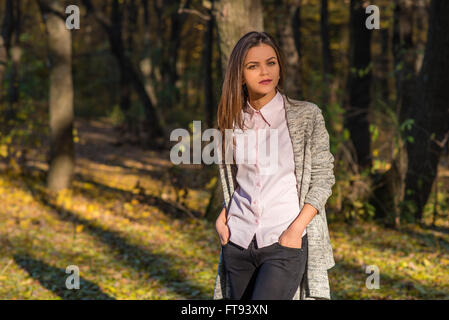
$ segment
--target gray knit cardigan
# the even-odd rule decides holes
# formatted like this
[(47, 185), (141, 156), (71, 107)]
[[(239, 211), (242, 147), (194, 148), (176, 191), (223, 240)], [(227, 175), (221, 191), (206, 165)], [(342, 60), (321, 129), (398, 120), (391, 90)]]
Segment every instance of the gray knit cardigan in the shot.
[[(306, 202), (317, 208), (318, 212), (306, 227), (308, 238), (308, 256), (306, 270), (303, 278), (295, 293), (293, 300), (303, 300), (330, 299), (330, 289), (327, 270), (335, 265), (332, 248), (329, 235), (325, 209), (325, 205), (332, 192), (332, 186), (336, 183), (333, 171), (334, 165), (334, 158), (330, 151), (329, 144), (329, 137), (321, 110), (317, 105), (310, 102), (291, 99), (287, 100), (283, 93), (287, 124), (293, 147), (298, 194), (301, 210)], [(219, 164), (219, 170), (224, 196), (224, 205), (229, 208), (231, 198), (235, 189), (237, 168), (235, 164)], [(223, 267), (223, 253), (221, 249), (219, 258), (218, 269), (214, 289), (213, 299), (230, 299), (230, 289), (228, 280)]]

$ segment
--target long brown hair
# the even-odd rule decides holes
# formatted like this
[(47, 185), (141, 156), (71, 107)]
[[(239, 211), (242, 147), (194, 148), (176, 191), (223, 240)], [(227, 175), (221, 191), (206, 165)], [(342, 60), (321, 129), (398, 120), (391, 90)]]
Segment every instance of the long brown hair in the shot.
[[(241, 116), (242, 109), (246, 104), (248, 100), (248, 94), (246, 86), (242, 85), (244, 60), (249, 49), (263, 43), (272, 47), (276, 53), (280, 69), (280, 78), (276, 88), (280, 93), (284, 94), (283, 88), (285, 71), (284, 68), (284, 56), (280, 48), (272, 36), (265, 32), (259, 32), (253, 31), (247, 33), (238, 40), (230, 55), (226, 70), (217, 112), (217, 126), (221, 133), (222, 137), (222, 146), (224, 146), (225, 134), (225, 129), (234, 129), (234, 124), (243, 130), (243, 120)], [(222, 154), (224, 160), (224, 151)]]

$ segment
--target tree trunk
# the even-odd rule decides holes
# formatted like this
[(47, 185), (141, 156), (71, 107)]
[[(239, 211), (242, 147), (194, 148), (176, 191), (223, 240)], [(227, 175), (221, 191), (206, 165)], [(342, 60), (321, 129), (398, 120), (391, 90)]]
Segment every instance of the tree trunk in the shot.
[(237, 41), (246, 33), (252, 31), (263, 31), (263, 20), (262, 5), (260, 0), (237, 1), (229, 0), (219, 0), (214, 2), (214, 7), (213, 12), (217, 25), (222, 65), (223, 74), (225, 74), (227, 63), (231, 52)]
[(206, 127), (205, 129), (209, 128), (213, 128), (214, 124), (214, 113), (216, 109), (214, 105), (213, 92), (212, 65), (212, 53), (214, 41), (213, 33), (214, 29), (214, 18), (211, 12), (209, 12), (209, 20), (205, 24), (205, 31), (203, 37), (203, 69), (204, 101), (204, 107)]
[(397, 98), (396, 102), (399, 121), (401, 124), (405, 119), (405, 115), (410, 105), (416, 79), (416, 69), (415, 71), (416, 58), (415, 45), (413, 40), (414, 18), (415, 16), (413, 2), (412, 0), (396, 0), (394, 14), (393, 52), (396, 75), (396, 84)]
[(297, 0), (295, 3), (295, 10), (292, 19), (292, 23), (293, 35), (295, 46), (300, 60), (301, 62), (302, 53), (301, 34), (300, 30), (301, 26), (301, 0)]
[(428, 30), (426, 29), (427, 25), (428, 17), (428, 6), (426, 0), (416, 0), (415, 3), (416, 25), (418, 32), (416, 39), (416, 59), (415, 70), (417, 74), (420, 71), (422, 66), (422, 62), (424, 55), (426, 41), (425, 37)]
[[(396, 79), (396, 117), (398, 121), (396, 131), (405, 119), (405, 115), (410, 106), (414, 89), (416, 79), (415, 64), (416, 57), (413, 39), (413, 26), (415, 17), (415, 13), (412, 0), (395, 0), (393, 32), (393, 51)], [(407, 155), (404, 138), (400, 132), (395, 131), (391, 146), (391, 168), (379, 177), (378, 188), (373, 192), (377, 201), (373, 203), (376, 208), (376, 217), (383, 220), (386, 225), (392, 227), (399, 228), (401, 223), (400, 217), (402, 209), (400, 204), (403, 200), (405, 189), (405, 180), (407, 168)], [(386, 43), (384, 38), (382, 43)]]
[(22, 53), (22, 49), (20, 44), (21, 28), (22, 13), (21, 12), (21, 1), (17, 0), (13, 2), (15, 3), (14, 12), (14, 36), (11, 47), (11, 60), (12, 64), (11, 73), (9, 79), (10, 84), (8, 92), (8, 99), (11, 111), (14, 118), (16, 111), (16, 104), (19, 100), (19, 67)]
[(150, 20), (149, 11), (148, 0), (142, 0), (142, 4), (144, 9), (144, 46), (143, 57), (140, 62), (140, 70), (144, 80), (145, 89), (153, 105), (158, 109), (158, 101), (156, 93), (156, 89), (154, 85), (153, 86), (153, 81), (161, 81), (161, 79), (155, 76), (155, 67), (153, 63), (152, 56), (151, 46), (150, 31)]
[(351, 0), (350, 5), (350, 64), (347, 87), (348, 93), (348, 99), (345, 103), (345, 109), (346, 109), (344, 125), (349, 130), (351, 140), (354, 146), (357, 158), (357, 163), (362, 170), (371, 166), (369, 122), (368, 118), (371, 96), (371, 53), (370, 49), (371, 35), (371, 31), (365, 27), (365, 21), (367, 17), (365, 9), (367, 2), (362, 0)]
[(334, 66), (330, 46), (329, 26), (328, 17), (328, 0), (321, 0), (321, 26), (322, 54), (323, 81), (323, 91), (322, 102), (324, 110), (327, 110), (331, 102), (331, 97), (335, 97), (335, 92), (336, 80), (332, 76), (334, 70)]
[[(11, 40), (11, 36), (14, 28), (14, 21), (13, 0), (7, 0), (5, 3), (5, 8), (3, 21), (1, 29), (0, 38), (0, 105), (3, 101), (5, 96), (3, 86), (3, 82), (9, 58), (9, 53)], [(8, 118), (8, 115), (5, 116)]]
[(407, 171), (405, 200), (414, 216), (419, 222), (422, 218), (423, 209), (428, 199), (435, 178), (437, 174), (437, 168), (440, 156), (449, 134), (449, 112), (448, 108), (449, 94), (448, 86), (449, 80), (449, 32), (443, 32), (449, 29), (449, 1), (443, 0), (432, 0), (429, 9), (429, 25), (425, 52), (421, 70), (417, 80), (417, 88), (407, 116), (415, 120), (410, 134), (413, 138), (413, 142), (407, 141), (407, 149), (409, 162)]
[(74, 116), (73, 103), (74, 92), (73, 91), (71, 58), (72, 52), (72, 44), (71, 33), (66, 27), (64, 17), (66, 12), (59, 0), (38, 0), (45, 24), (48, 37), (48, 52), (50, 63), (50, 92), (49, 97), (50, 135), (51, 142), (50, 149), (49, 170), (47, 180), (47, 185), (50, 190), (55, 191), (70, 187), (71, 182), (74, 170), (74, 156), (73, 127)]
[(299, 55), (295, 43), (294, 32), (293, 28), (295, 15), (299, 6), (299, 1), (294, 1), (284, 0), (275, 5), (277, 6), (275, 20), (277, 21), (276, 26), (279, 44), (285, 56), (285, 68), (286, 74), (284, 84), (285, 93), (290, 97), (297, 99), (301, 96), (301, 75)]
[[(126, 124), (126, 130), (132, 130), (131, 120), (130, 120), (131, 92), (131, 80), (127, 71), (124, 63), (119, 63), (119, 104), (120, 108), (124, 115)], [(117, 47), (117, 50), (121, 50), (125, 51), (124, 45), (122, 41), (123, 27), (124, 3), (120, 4), (118, 0), (114, 0), (112, 4), (111, 17), (111, 29), (110, 42), (116, 44), (113, 46)]]
[(382, 100), (383, 100), (385, 104), (389, 105), (390, 99), (390, 87), (388, 79), (388, 75), (390, 71), (389, 62), (390, 62), (389, 57), (390, 47), (389, 32), (389, 28), (384, 28), (380, 30), (381, 53), (381, 57), (379, 59), (379, 68), (378, 72), (379, 76), (380, 96)]

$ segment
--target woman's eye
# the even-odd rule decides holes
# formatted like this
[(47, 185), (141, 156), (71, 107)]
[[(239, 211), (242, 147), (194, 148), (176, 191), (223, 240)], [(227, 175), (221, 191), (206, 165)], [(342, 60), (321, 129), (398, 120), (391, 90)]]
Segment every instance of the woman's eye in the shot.
[[(253, 68), (257, 65), (252, 65), (247, 68), (249, 69), (255, 69)], [(273, 61), (268, 63), (270, 64), (268, 65), (274, 65), (277, 63)]]

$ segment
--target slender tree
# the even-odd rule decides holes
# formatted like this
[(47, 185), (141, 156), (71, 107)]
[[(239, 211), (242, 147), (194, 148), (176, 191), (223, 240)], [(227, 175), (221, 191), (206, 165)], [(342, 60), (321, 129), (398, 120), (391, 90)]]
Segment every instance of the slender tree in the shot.
[(73, 177), (74, 167), (74, 156), (73, 123), (74, 119), (73, 100), (74, 95), (72, 79), (72, 39), (70, 31), (66, 28), (64, 16), (65, 12), (64, 8), (59, 0), (37, 0), (40, 7), (46, 28), (48, 42), (48, 56), (50, 64), (50, 82), (49, 105), (50, 127), (50, 147), (49, 168), (47, 180), (47, 185), (50, 190), (55, 191), (70, 187), (71, 181)]
[(3, 88), (3, 82), (10, 54), (11, 37), (14, 29), (14, 5), (13, 0), (7, 0), (4, 4), (4, 14), (3, 21), (1, 26), (0, 39), (0, 104), (4, 99), (4, 95), (5, 96)]
[(330, 45), (329, 24), (329, 19), (328, 0), (321, 0), (321, 17), (320, 22), (321, 26), (320, 31), (321, 31), (322, 53), (322, 68), (324, 84), (323, 93), (322, 103), (326, 108), (331, 102), (331, 96), (334, 93), (330, 91), (335, 89), (334, 88), (332, 79), (332, 75), (334, 71), (334, 66), (331, 51)]
[(19, 69), (22, 52), (21, 43), (20, 39), (22, 28), (22, 21), (21, 0), (15, 0), (14, 3), (13, 15), (14, 21), (14, 33), (11, 42), (10, 56), (11, 58), (11, 70), (9, 78), (9, 82), (10, 84), (8, 92), (8, 99), (12, 116), (15, 117), (16, 109), (15, 105), (19, 100)]
[(347, 85), (348, 97), (344, 104), (346, 109), (345, 118), (345, 127), (349, 130), (351, 140), (354, 146), (358, 164), (361, 169), (369, 167), (371, 163), (370, 150), (370, 138), (368, 117), (371, 98), (371, 80), (372, 76), (371, 67), (371, 52), (370, 48), (371, 42), (371, 31), (365, 27), (365, 22), (367, 15), (364, 8), (369, 4), (364, 0), (351, 0), (350, 5), (350, 43), (349, 72)]
[(215, 27), (214, 17), (211, 11), (212, 10), (208, 10), (207, 19), (205, 23), (205, 31), (203, 37), (203, 51), (202, 55), (203, 61), (204, 97), (205, 97), (204, 102), (205, 119), (207, 127), (212, 128), (214, 125), (214, 113), (216, 109), (214, 105), (213, 89), (212, 66), (213, 51), (214, 37), (214, 25)]
[(295, 43), (294, 30), (296, 14), (300, 5), (298, 0), (284, 0), (276, 4), (275, 14), (277, 32), (279, 44), (285, 54), (286, 74), (284, 86), (285, 91), (288, 95), (297, 99), (301, 97), (301, 74), (300, 65), (301, 67), (300, 58)]

